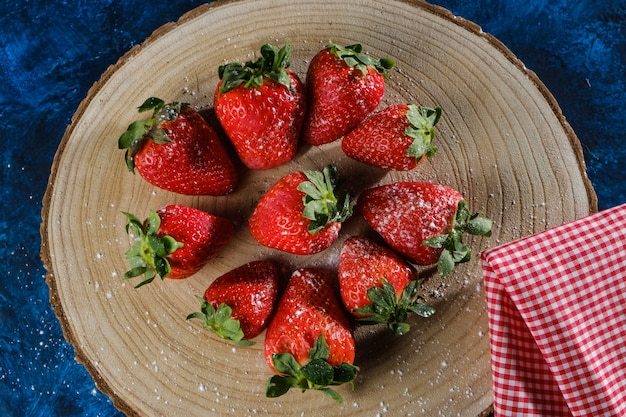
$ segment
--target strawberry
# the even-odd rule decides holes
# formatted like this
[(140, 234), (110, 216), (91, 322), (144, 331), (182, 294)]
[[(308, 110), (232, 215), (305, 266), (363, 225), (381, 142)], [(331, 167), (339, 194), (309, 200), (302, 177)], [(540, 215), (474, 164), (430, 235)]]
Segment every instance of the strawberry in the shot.
[(388, 58), (376, 59), (362, 53), (362, 46), (358, 44), (342, 47), (331, 43), (324, 49), (317, 53), (311, 61), (306, 75), (307, 108), (308, 112), (305, 118), (302, 135), (303, 140), (314, 146), (332, 142), (341, 137), (357, 126), (360, 122), (378, 106), (384, 94), (384, 74), (396, 64)]
[(375, 112), (369, 116), (360, 124), (343, 138), (341, 146), (344, 152), (353, 159), (382, 168), (406, 171), (416, 168), (425, 158), (434, 156), (437, 148), (431, 144), (435, 136), (435, 127), (441, 116), (441, 107), (431, 108), (410, 104), (396, 104)]
[(256, 62), (248, 62), (244, 65), (237, 63), (229, 63), (218, 68), (219, 80), (214, 97), (214, 106), (217, 117), (234, 146), (242, 162), (250, 169), (269, 169), (285, 163), (293, 159), (297, 150), (298, 140), (305, 113), (306, 105), (304, 87), (297, 75), (288, 68), (290, 61), (290, 48), (288, 43), (281, 49), (267, 43), (261, 49), (261, 56)]
[(186, 103), (173, 103), (165, 104), (163, 100), (153, 97), (146, 100), (139, 108), (139, 112), (154, 110), (150, 120), (139, 120), (132, 123), (124, 134), (120, 136), (118, 143), (119, 149), (126, 149), (125, 157), (128, 169), (134, 173), (136, 169), (143, 178), (153, 185), (166, 190), (185, 195), (224, 195), (230, 193), (236, 187), (238, 180), (238, 173), (214, 130), (199, 113)]
[(201, 320), (204, 328), (208, 328), (220, 337), (231, 341), (240, 346), (247, 346), (253, 344), (250, 340), (259, 335), (268, 325), (277, 300), (279, 275), (277, 266), (269, 261), (259, 260), (242, 265), (222, 275), (214, 280), (205, 291), (201, 300), (201, 311), (189, 314), (186, 319), (196, 318)]
[(461, 193), (447, 186), (430, 182), (397, 182), (392, 184), (384, 185), (364, 191), (358, 198), (357, 209), (370, 226), (381, 235), (390, 247), (418, 265), (430, 265), (437, 264), (440, 275), (448, 275), (454, 268), (455, 264), (468, 261), (471, 256), (470, 248), (461, 241), (464, 232), (481, 236), (491, 236), (491, 221), (481, 217), (476, 213), (471, 214)]
[(336, 239), (341, 228), (341, 223), (352, 215), (352, 206), (348, 195), (338, 197), (335, 192), (338, 180), (336, 167), (330, 164), (321, 171), (295, 171), (281, 178), (261, 197), (249, 219), (250, 234), (262, 245), (295, 254), (301, 255), (318, 253), (330, 246)]
[(136, 287), (151, 283), (158, 274), (161, 278), (180, 279), (186, 278), (198, 272), (230, 239), (234, 233), (234, 226), (230, 220), (212, 215), (197, 209), (178, 204), (172, 204), (164, 207), (156, 212), (151, 210), (147, 219), (143, 223), (133, 214), (122, 212), (129, 220), (125, 230), (134, 237), (134, 243), (126, 253), (131, 269), (123, 275), (125, 279), (133, 278), (144, 275), (144, 279)]
[(328, 271), (319, 269), (303, 268), (293, 273), (281, 298), (266, 333), (264, 352), (268, 364), (277, 374), (269, 379), (266, 386), (266, 396), (275, 397), (285, 394), (290, 388), (311, 389), (320, 390), (331, 398), (341, 402), (343, 398), (329, 386), (352, 382), (359, 369), (353, 365), (355, 354), (355, 342), (351, 324), (338, 296), (336, 276)]
[(434, 313), (434, 309), (420, 302), (423, 299), (416, 294), (421, 281), (416, 280), (416, 273), (408, 263), (400, 256), (394, 252), (364, 237), (350, 237), (344, 242), (341, 250), (338, 271), (341, 298), (347, 309), (362, 323), (385, 323), (390, 331), (396, 335), (402, 335), (409, 331), (410, 325), (405, 322), (410, 311), (422, 316), (427, 317)]

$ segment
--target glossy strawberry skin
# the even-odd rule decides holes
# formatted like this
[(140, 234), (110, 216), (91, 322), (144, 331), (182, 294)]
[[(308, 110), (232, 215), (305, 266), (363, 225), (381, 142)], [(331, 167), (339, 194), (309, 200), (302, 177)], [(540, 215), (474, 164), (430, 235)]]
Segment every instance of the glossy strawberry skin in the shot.
[(416, 279), (415, 272), (400, 255), (385, 247), (380, 245), (365, 237), (350, 237), (343, 243), (338, 268), (338, 275), (341, 297), (346, 309), (356, 317), (363, 317), (353, 311), (372, 303), (367, 294), (367, 290), (374, 287), (383, 287), (383, 280), (387, 281), (394, 287), (397, 297), (401, 296), (403, 291), (408, 284)]
[(307, 102), (307, 115), (304, 123), (302, 135), (303, 140), (312, 145), (319, 145), (335, 141), (357, 126), (360, 122), (378, 106), (384, 94), (384, 76), (372, 68), (368, 66), (366, 76), (361, 70), (347, 65), (345, 61), (331, 53), (331, 48), (326, 48), (315, 55), (308, 68), (306, 80)]
[(215, 131), (192, 106), (184, 105), (175, 120), (162, 122), (160, 126), (172, 141), (164, 144), (158, 144), (151, 140), (146, 140), (134, 156), (134, 163), (137, 170), (144, 179), (153, 185), (166, 190), (185, 195), (224, 195), (233, 191), (238, 182), (238, 174), (235, 167)]
[(172, 270), (166, 277), (172, 279), (181, 279), (186, 278), (194, 274), (207, 264), (209, 260), (219, 252), (234, 235), (234, 225), (230, 220), (207, 213), (197, 209), (178, 204), (173, 204), (164, 207), (156, 212), (161, 219), (161, 224), (157, 234), (158, 238), (168, 234), (177, 241), (183, 243), (183, 246), (167, 256)]
[(219, 92), (223, 81), (219, 82), (215, 92), (214, 103), (215, 112), (224, 130), (233, 144), (241, 160), (248, 168), (261, 170), (268, 169), (281, 165), (293, 159), (297, 151), (299, 137), (306, 109), (304, 87), (297, 75), (290, 70), (286, 69), (291, 81), (291, 89), (266, 77), (260, 87), (247, 87), (243, 84), (225, 93)]
[(279, 272), (275, 264), (268, 261), (261, 260), (250, 262), (240, 266), (215, 279), (204, 292), (203, 299), (212, 304), (216, 310), (222, 302), (232, 309), (231, 318), (239, 321), (245, 339), (251, 339), (259, 335), (268, 325), (277, 301), (279, 285)]
[(308, 354), (319, 335), (323, 335), (330, 348), (329, 365), (334, 366), (345, 362), (353, 364), (355, 355), (355, 342), (350, 321), (342, 305), (337, 293), (337, 279), (334, 274), (326, 270), (307, 268), (297, 270), (293, 273), (281, 298), (266, 333), (264, 349), (265, 356), (269, 366), (273, 369), (272, 354), (291, 353), (300, 365), (305, 365), (308, 361)]
[(341, 226), (341, 222), (331, 222), (315, 234), (311, 234), (308, 229), (310, 220), (303, 216), (304, 205), (303, 198), (305, 193), (296, 188), (303, 182), (308, 180), (302, 171), (296, 171), (281, 178), (268, 190), (260, 200), (249, 219), (249, 230), (254, 239), (262, 245), (294, 254), (303, 255), (318, 253), (327, 248), (337, 239)]
[(370, 115), (360, 124), (342, 139), (342, 149), (350, 158), (382, 168), (403, 171), (411, 170), (417, 167), (424, 159), (424, 154), (418, 161), (415, 157), (407, 156), (407, 152), (414, 139), (403, 132), (411, 125), (407, 118), (408, 104), (397, 104), (385, 108)]
[(423, 241), (439, 235), (448, 234), (453, 227), (458, 204), (464, 198), (459, 192), (449, 187), (440, 184), (428, 182), (398, 182), (369, 189), (363, 192), (358, 198), (357, 209), (366, 221), (376, 232), (380, 234), (390, 247), (418, 265), (431, 265), (437, 263), (443, 249), (424, 246)]

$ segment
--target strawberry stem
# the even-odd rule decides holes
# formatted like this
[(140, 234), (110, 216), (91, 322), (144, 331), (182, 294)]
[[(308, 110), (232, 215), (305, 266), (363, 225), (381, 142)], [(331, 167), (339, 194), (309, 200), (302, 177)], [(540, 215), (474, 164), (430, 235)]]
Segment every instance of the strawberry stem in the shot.
[(410, 157), (414, 157), (419, 161), (425, 154), (428, 158), (433, 157), (438, 147), (431, 145), (436, 135), (435, 126), (441, 118), (442, 110), (440, 107), (431, 108), (420, 106), (413, 104), (408, 104), (409, 109), (407, 113), (407, 118), (411, 125), (405, 129), (404, 133), (408, 136), (414, 139), (408, 150), (406, 155)]
[(184, 245), (170, 236), (166, 235), (161, 237), (156, 236), (160, 227), (161, 219), (155, 211), (151, 210), (148, 219), (143, 224), (135, 215), (125, 212), (121, 212), (130, 220), (126, 226), (126, 232), (134, 237), (134, 242), (130, 249), (126, 252), (126, 257), (129, 261), (131, 269), (124, 274), (124, 279), (129, 279), (144, 275), (144, 279), (134, 287), (138, 288), (153, 281), (158, 274), (163, 280), (171, 271), (169, 262), (166, 257)]
[(260, 50), (261, 56), (255, 61), (249, 61), (242, 65), (239, 63), (228, 63), (218, 68), (218, 75), (222, 83), (220, 89), (220, 93), (226, 93), (244, 83), (245, 88), (256, 87), (260, 87), (263, 83), (264, 78), (268, 78), (278, 82), (288, 88), (291, 88), (291, 80), (289, 74), (286, 70), (290, 64), (291, 49), (289, 44), (287, 43), (281, 48), (268, 44), (263, 45)]
[(395, 66), (395, 62), (388, 58), (375, 59), (366, 54), (362, 53), (362, 44), (355, 44), (343, 47), (332, 43), (326, 46), (331, 48), (331, 53), (343, 60), (348, 66), (353, 67), (361, 71), (364, 76), (367, 75), (367, 69), (369, 66), (381, 74), (385, 74)]
[(304, 207), (303, 216), (310, 220), (308, 228), (311, 235), (315, 234), (326, 226), (327, 224), (335, 222), (344, 222), (352, 215), (353, 207), (348, 193), (338, 197), (335, 191), (339, 181), (336, 166), (332, 164), (328, 164), (322, 171), (307, 170), (303, 171), (308, 180), (303, 182), (298, 185), (297, 189), (305, 194), (303, 198)]
[(343, 384), (348, 382), (352, 383), (359, 371), (358, 367), (346, 362), (333, 366), (327, 362), (331, 351), (324, 337), (321, 333), (309, 352), (308, 363), (302, 367), (291, 353), (281, 353), (272, 355), (274, 367), (280, 374), (272, 376), (266, 383), (266, 397), (273, 398), (281, 396), (293, 388), (299, 388), (303, 392), (308, 389), (319, 390), (332, 399), (340, 403), (344, 400), (341, 395), (329, 387)]
[(141, 147), (144, 142), (149, 138), (158, 144), (164, 144), (172, 141), (160, 126), (161, 123), (177, 119), (182, 107), (188, 104), (186, 103), (174, 102), (167, 104), (161, 99), (154, 97), (150, 97), (144, 101), (142, 105), (138, 107), (138, 112), (143, 112), (153, 110), (153, 114), (149, 120), (137, 120), (130, 124), (125, 132), (118, 138), (118, 149), (126, 149), (125, 158), (126, 164), (129, 171), (134, 172), (134, 157)]
[(254, 342), (244, 339), (245, 335), (241, 329), (239, 320), (232, 319), (232, 308), (224, 303), (220, 304), (216, 309), (212, 304), (201, 297), (197, 297), (201, 303), (201, 307), (200, 311), (189, 314), (186, 319), (188, 320), (193, 318), (201, 320), (203, 328), (207, 328), (223, 339), (231, 341), (238, 346), (244, 347), (253, 345)]
[(454, 270), (456, 264), (466, 262), (471, 259), (471, 248), (462, 242), (463, 233), (468, 233), (472, 235), (490, 237), (492, 232), (492, 221), (486, 218), (480, 217), (478, 212), (471, 213), (465, 201), (461, 200), (458, 204), (453, 229), (449, 234), (442, 234), (426, 240), (422, 244), (435, 248), (444, 248), (437, 263), (437, 269), (441, 276), (446, 276)]
[(386, 324), (391, 333), (398, 336), (406, 334), (410, 330), (410, 326), (406, 321), (410, 312), (412, 312), (423, 317), (428, 317), (435, 313), (435, 308), (422, 303), (423, 297), (417, 295), (418, 289), (422, 282), (422, 280), (411, 281), (404, 289), (400, 297), (397, 296), (394, 288), (387, 280), (382, 279), (383, 286), (368, 288), (367, 293), (371, 303), (353, 311), (361, 316), (357, 321), (364, 324), (377, 324), (382, 323)]

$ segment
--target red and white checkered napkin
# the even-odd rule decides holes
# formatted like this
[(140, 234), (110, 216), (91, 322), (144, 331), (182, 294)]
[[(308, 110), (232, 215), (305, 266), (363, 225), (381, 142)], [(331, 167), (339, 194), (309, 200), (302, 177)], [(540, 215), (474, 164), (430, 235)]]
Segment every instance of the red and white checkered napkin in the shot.
[(487, 300), (494, 392), (494, 410), (496, 416), (626, 416), (626, 205), (622, 205), (486, 251), (481, 254)]

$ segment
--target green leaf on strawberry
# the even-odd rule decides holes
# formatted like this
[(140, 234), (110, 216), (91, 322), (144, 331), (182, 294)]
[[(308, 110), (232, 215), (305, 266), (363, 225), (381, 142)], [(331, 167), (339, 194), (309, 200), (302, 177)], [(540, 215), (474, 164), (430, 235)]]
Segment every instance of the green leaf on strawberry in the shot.
[(288, 88), (292, 87), (289, 74), (285, 69), (289, 67), (290, 63), (291, 50), (290, 46), (287, 42), (282, 48), (270, 44), (266, 44), (261, 47), (261, 56), (255, 61), (248, 61), (244, 65), (234, 62), (223, 65), (218, 68), (218, 76), (222, 80), (221, 93), (225, 93), (243, 84), (247, 87), (260, 87), (263, 83), (264, 78), (273, 79)]
[(453, 228), (450, 233), (436, 236), (423, 242), (424, 245), (435, 248), (444, 248), (437, 263), (437, 268), (440, 275), (445, 276), (452, 272), (456, 264), (466, 262), (471, 258), (471, 249), (462, 240), (463, 233), (468, 233), (472, 235), (489, 237), (492, 233), (492, 221), (486, 218), (480, 217), (480, 212), (471, 213), (464, 199), (458, 202)]
[(320, 333), (309, 353), (309, 361), (302, 367), (290, 353), (273, 354), (272, 358), (275, 370), (281, 374), (270, 377), (266, 385), (266, 396), (272, 398), (283, 395), (292, 388), (298, 388), (304, 391), (308, 389), (319, 390), (332, 399), (341, 403), (343, 399), (340, 394), (330, 387), (353, 381), (359, 370), (357, 366), (344, 362), (333, 367), (327, 362), (330, 352), (329, 346), (324, 338)]
[(201, 320), (203, 328), (207, 328), (221, 338), (231, 341), (238, 346), (247, 347), (255, 343), (248, 340), (244, 340), (245, 335), (240, 326), (239, 320), (232, 319), (232, 311), (231, 307), (224, 303), (220, 304), (217, 309), (210, 303), (205, 300), (201, 297), (197, 297), (201, 303), (201, 307), (200, 311), (189, 314), (186, 319), (188, 320), (193, 318)]
[(344, 60), (348, 66), (353, 67), (361, 71), (363, 75), (367, 75), (367, 68), (370, 67), (374, 69), (381, 74), (384, 74), (395, 66), (395, 62), (388, 58), (376, 59), (366, 54), (362, 53), (363, 48), (361, 44), (355, 44), (343, 47), (336, 44), (330, 43), (327, 47), (331, 47), (331, 53)]
[(167, 235), (158, 238), (157, 233), (161, 223), (161, 219), (155, 211), (151, 210), (145, 225), (135, 215), (126, 212), (122, 212), (128, 219), (128, 223), (126, 226), (126, 232), (133, 235), (134, 242), (130, 249), (126, 252), (126, 256), (130, 263), (131, 269), (124, 274), (124, 279), (129, 279), (144, 275), (144, 279), (134, 287), (137, 288), (152, 282), (157, 275), (163, 279), (171, 272), (171, 268), (166, 256), (174, 252), (184, 245)]
[(304, 205), (303, 216), (310, 220), (308, 229), (311, 234), (314, 234), (332, 222), (342, 222), (351, 216), (353, 209), (349, 194), (346, 194), (338, 198), (335, 191), (338, 186), (339, 181), (336, 166), (331, 163), (321, 171), (307, 170), (303, 171), (308, 180), (298, 185), (297, 189), (305, 194), (303, 198)]
[(408, 150), (406, 155), (419, 159), (426, 155), (428, 158), (433, 157), (437, 150), (437, 147), (432, 145), (436, 133), (435, 126), (441, 118), (442, 110), (440, 107), (431, 108), (412, 104), (408, 104), (407, 118), (412, 125), (405, 129), (404, 133), (414, 139)]
[(158, 144), (162, 144), (171, 142), (171, 140), (160, 126), (162, 122), (174, 120), (178, 117), (181, 109), (186, 103), (175, 102), (167, 104), (161, 99), (154, 97), (150, 97), (144, 101), (142, 105), (137, 108), (140, 113), (151, 110), (154, 112), (149, 120), (137, 120), (130, 124), (127, 129), (118, 140), (118, 149), (126, 149), (125, 160), (129, 171), (134, 172), (134, 157), (141, 147), (145, 140), (149, 138)]
[(400, 336), (405, 334), (410, 330), (410, 326), (406, 321), (408, 317), (408, 313), (412, 312), (423, 317), (429, 317), (435, 312), (434, 308), (422, 303), (423, 297), (416, 295), (422, 280), (415, 280), (408, 284), (404, 289), (401, 296), (397, 298), (395, 288), (386, 280), (382, 279), (383, 287), (371, 287), (366, 291), (371, 303), (363, 307), (356, 309), (355, 312), (362, 316), (358, 321), (365, 324), (385, 323), (392, 334)]

